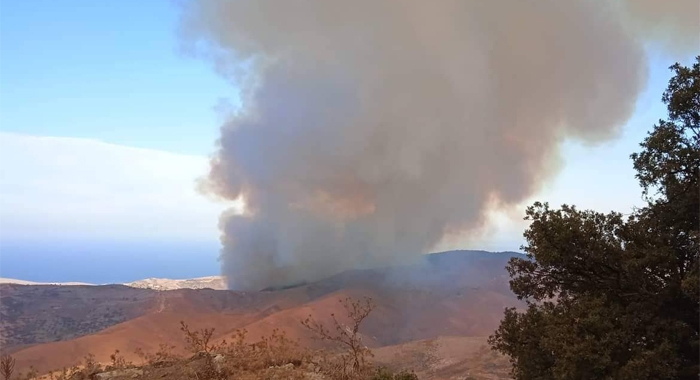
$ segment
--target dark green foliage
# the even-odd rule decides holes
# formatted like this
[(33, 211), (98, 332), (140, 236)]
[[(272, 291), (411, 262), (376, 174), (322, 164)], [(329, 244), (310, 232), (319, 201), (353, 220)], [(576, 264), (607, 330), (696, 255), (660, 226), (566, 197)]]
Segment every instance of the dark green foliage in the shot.
[(373, 380), (418, 380), (417, 375), (413, 372), (402, 371), (395, 373), (385, 368), (379, 368), (376, 372), (372, 379)]
[(491, 347), (511, 357), (514, 378), (520, 379), (698, 379), (700, 353), (698, 346), (700, 279), (698, 268), (700, 213), (700, 55), (692, 67), (672, 66), (675, 75), (661, 98), (668, 107), (668, 118), (659, 122), (641, 144), (642, 151), (631, 156), (647, 205), (626, 218), (619, 213), (602, 214), (565, 205), (558, 209), (551, 209), (548, 204), (536, 203), (527, 209), (527, 219), (533, 222), (525, 233), (527, 259), (513, 258), (508, 265), (513, 293), (528, 303), (527, 310), (508, 309), (497, 331), (489, 339)]

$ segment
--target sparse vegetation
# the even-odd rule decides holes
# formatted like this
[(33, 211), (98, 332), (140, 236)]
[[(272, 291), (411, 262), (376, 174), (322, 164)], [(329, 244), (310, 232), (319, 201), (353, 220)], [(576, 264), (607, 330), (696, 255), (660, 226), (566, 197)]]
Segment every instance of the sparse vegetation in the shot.
[(317, 339), (333, 342), (343, 347), (346, 351), (337, 358), (335, 364), (337, 371), (341, 374), (340, 379), (348, 379), (365, 376), (371, 368), (368, 365), (368, 360), (373, 356), (371, 350), (363, 344), (359, 329), (361, 324), (369, 315), (375, 307), (372, 299), (366, 298), (362, 301), (354, 300), (349, 298), (339, 301), (347, 313), (347, 317), (350, 321), (350, 326), (344, 324), (339, 321), (334, 314), (331, 314), (333, 325), (333, 331), (314, 319), (310, 316), (305, 319), (302, 323), (305, 327), (315, 333)]
[(125, 359), (123, 355), (122, 356), (117, 348), (114, 353), (110, 355), (110, 359), (111, 363), (107, 366), (106, 370), (122, 369), (133, 366), (133, 363), (129, 362)]
[[(63, 302), (65, 291), (58, 292), (54, 286), (42, 286), (32, 292), (20, 291), (16, 293), (5, 292), (0, 299), (0, 308), (3, 314), (0, 320), (0, 329), (4, 329), (0, 337), (0, 347), (37, 344), (73, 339), (85, 335), (92, 334), (140, 315), (142, 310), (150, 303), (150, 295), (147, 290), (125, 287), (101, 292), (100, 297), (94, 298), (88, 295), (92, 291), (83, 287), (70, 287), (70, 293), (75, 296), (70, 303)], [(83, 310), (90, 310), (87, 314)]]
[(38, 376), (38, 372), (34, 367), (30, 367), (26, 374), (19, 374), (16, 379), (25, 380), (30, 380), (34, 379)]
[(101, 371), (102, 369), (101, 365), (97, 362), (93, 354), (87, 354), (84, 359), (84, 365), (82, 371), (88, 378), (92, 375)]
[[(51, 371), (47, 376), (49, 380), (93, 380), (97, 374), (103, 372), (105, 369), (96, 360), (94, 355), (89, 354), (84, 357), (82, 364), (77, 364), (69, 368), (63, 368), (59, 371)], [(38, 374), (34, 373), (33, 376), (29, 375), (25, 379), (36, 379)]]
[(135, 354), (140, 358), (142, 365), (161, 365), (176, 362), (183, 359), (181, 356), (175, 353), (176, 347), (171, 345), (163, 344), (161, 343), (158, 350), (154, 353), (146, 353), (140, 348), (135, 350)]
[(181, 326), (180, 329), (184, 334), (188, 350), (194, 353), (200, 353), (209, 354), (219, 347), (212, 344), (212, 337), (214, 332), (214, 328), (206, 328), (196, 331), (192, 331), (184, 321), (180, 321)]

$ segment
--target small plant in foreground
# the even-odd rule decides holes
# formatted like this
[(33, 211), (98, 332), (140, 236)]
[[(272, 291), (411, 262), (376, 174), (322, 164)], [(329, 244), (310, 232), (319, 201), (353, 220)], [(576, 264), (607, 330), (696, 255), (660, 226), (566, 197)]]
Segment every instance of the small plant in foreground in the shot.
[(13, 373), (16, 361), (13, 357), (8, 354), (0, 356), (0, 373), (5, 380), (9, 380)]
[(182, 358), (181, 356), (175, 353), (175, 346), (161, 343), (158, 350), (154, 353), (148, 353), (144, 352), (141, 348), (137, 348), (134, 352), (141, 360), (142, 364), (146, 364), (150, 365), (172, 363), (180, 361)]
[(19, 373), (16, 378), (19, 380), (33, 380), (39, 376), (39, 374), (37, 370), (32, 366), (30, 366), (26, 373)]
[(331, 314), (334, 327), (334, 333), (329, 329), (309, 315), (301, 324), (316, 334), (317, 339), (334, 342), (344, 348), (346, 352), (339, 357), (336, 365), (339, 372), (338, 377), (342, 379), (348, 379), (356, 377), (362, 377), (372, 369), (368, 362), (373, 355), (370, 349), (363, 344), (359, 329), (361, 324), (376, 307), (371, 298), (366, 298), (362, 301), (354, 300), (350, 297), (339, 301), (343, 306), (351, 323), (350, 326), (344, 324), (339, 321), (334, 314)]
[(187, 348), (193, 353), (197, 353), (201, 352), (209, 354), (217, 348), (212, 342), (214, 328), (205, 328), (198, 331), (192, 331), (184, 321), (181, 321), (181, 330), (185, 335), (185, 339), (187, 344)]
[(126, 368), (132, 365), (132, 363), (127, 361), (126, 360), (123, 355), (121, 355), (119, 350), (117, 349), (114, 353), (110, 355), (110, 364), (107, 368), (111, 370), (114, 369), (121, 369)]

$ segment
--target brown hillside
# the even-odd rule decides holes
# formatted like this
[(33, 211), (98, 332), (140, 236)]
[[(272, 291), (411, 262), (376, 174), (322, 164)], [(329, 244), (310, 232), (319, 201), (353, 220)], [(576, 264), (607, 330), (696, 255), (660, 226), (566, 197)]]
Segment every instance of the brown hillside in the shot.
[(141, 289), (136, 289), (120, 285), (94, 286), (19, 285), (11, 284), (0, 284), (0, 347), (6, 349), (20, 345), (27, 345), (71, 339), (79, 336), (98, 332), (108, 327), (148, 313), (154, 306), (154, 292)]
[(374, 359), (377, 364), (386, 366), (395, 371), (404, 370), (416, 372), (420, 379), (447, 380), (457, 379), (484, 380), (503, 380), (510, 379), (510, 365), (508, 359), (492, 351), (488, 347), (485, 337), (473, 337), (449, 336), (427, 340), (415, 341), (392, 346), (387, 346), (374, 350)]
[(35, 345), (12, 353), (17, 360), (17, 369), (25, 369), (31, 366), (42, 372), (70, 366), (77, 363), (85, 356), (90, 353), (94, 354), (98, 361), (107, 362), (111, 353), (117, 348), (129, 360), (139, 359), (134, 353), (138, 347), (146, 352), (155, 352), (163, 344), (181, 347), (183, 342), (178, 322), (185, 321), (194, 329), (214, 327), (219, 335), (228, 330), (242, 327), (264, 317), (265, 311), (278, 301), (284, 304), (287, 300), (278, 300), (277, 294), (249, 294), (225, 291), (203, 290), (179, 290), (164, 292), (154, 292), (154, 305), (143, 315), (125, 322), (114, 325), (95, 334), (85, 335), (75, 339)]
[[(371, 297), (378, 306), (364, 323), (361, 331), (367, 345), (376, 348), (444, 336), (487, 336), (497, 327), (505, 306), (518, 305), (517, 301), (507, 288), (507, 277), (503, 268), (510, 255), (500, 254), (451, 252), (418, 266), (346, 272), (319, 282), (279, 291), (242, 292), (207, 290), (182, 290), (148, 293), (151, 300), (142, 306), (143, 314), (95, 333), (68, 340), (35, 345), (15, 352), (18, 370), (22, 370), (31, 365), (41, 371), (45, 371), (75, 364), (88, 353), (94, 354), (99, 361), (107, 362), (110, 354), (117, 348), (130, 360), (138, 360), (133, 352), (138, 348), (154, 353), (161, 343), (181, 347), (183, 342), (178, 322), (184, 320), (193, 328), (214, 327), (217, 341), (229, 337), (235, 329), (245, 328), (253, 341), (277, 328), (308, 346), (319, 346), (300, 322), (310, 314), (318, 321), (330, 322), (330, 314), (345, 315), (339, 301), (349, 296), (354, 298)], [(92, 287), (97, 298), (102, 287)]]

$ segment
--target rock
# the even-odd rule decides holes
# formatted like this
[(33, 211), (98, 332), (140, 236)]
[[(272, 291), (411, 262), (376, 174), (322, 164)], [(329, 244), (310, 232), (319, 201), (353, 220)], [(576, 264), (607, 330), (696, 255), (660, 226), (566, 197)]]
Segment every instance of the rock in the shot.
[(143, 375), (143, 370), (136, 368), (128, 368), (126, 369), (121, 369), (107, 372), (99, 373), (95, 375), (95, 379), (100, 380), (108, 380), (120, 378), (137, 378)]
[(277, 366), (269, 366), (268, 369), (275, 370), (279, 369), (290, 370), (295, 368), (294, 364), (292, 363), (288, 363), (283, 365)]
[(225, 369), (224, 364), (226, 357), (222, 354), (217, 354), (212, 360), (215, 366), (217, 372), (221, 372)]
[(314, 363), (310, 362), (311, 363), (307, 363), (305, 369), (309, 372), (320, 372), (320, 366)]

